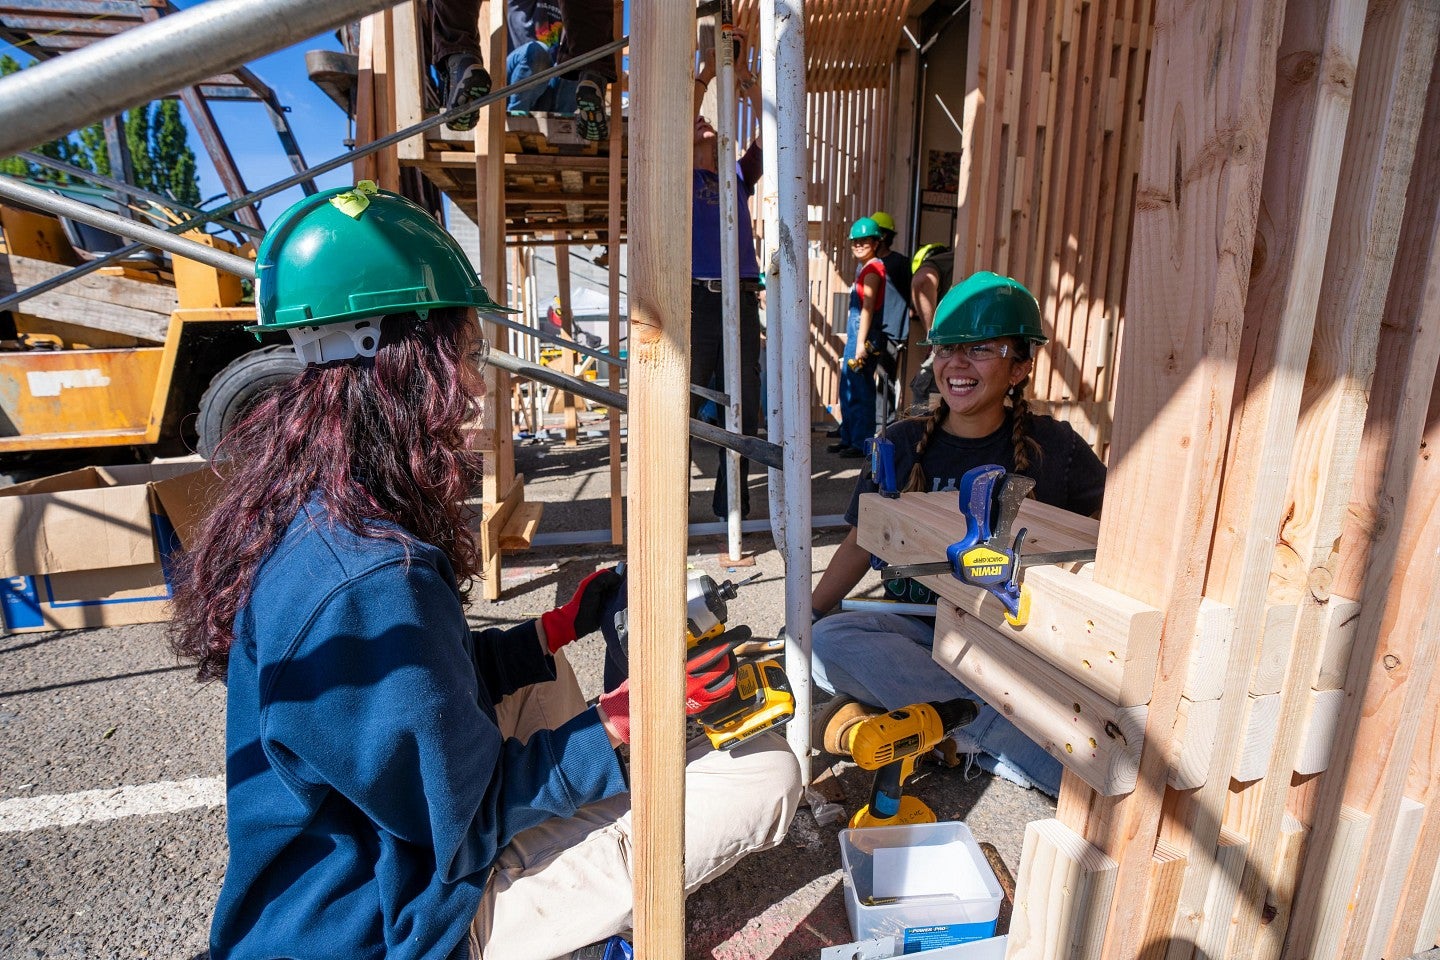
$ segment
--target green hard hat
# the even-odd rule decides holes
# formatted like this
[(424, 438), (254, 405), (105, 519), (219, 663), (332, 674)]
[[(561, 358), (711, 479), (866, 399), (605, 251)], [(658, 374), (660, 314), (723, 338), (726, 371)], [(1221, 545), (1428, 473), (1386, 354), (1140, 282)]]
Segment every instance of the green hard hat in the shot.
[(1008, 336), (1044, 343), (1047, 339), (1043, 332), (1039, 307), (1035, 298), (1020, 282), (986, 271), (979, 271), (950, 289), (938, 304), (930, 331), (924, 344), (935, 345), (973, 343)]
[(881, 228), (872, 217), (861, 217), (855, 221), (850, 231), (849, 238), (853, 240), (867, 239), (878, 239), (881, 235)]
[(886, 212), (882, 211), (876, 211), (869, 216), (881, 230), (894, 234), (896, 231), (896, 225), (892, 216)]
[(514, 313), (491, 299), (458, 243), (422, 208), (395, 193), (376, 190), (371, 182), (363, 181), (354, 189), (333, 189), (313, 194), (287, 209), (266, 232), (256, 258), (258, 324), (246, 329), (255, 332), (321, 325), (411, 311), (423, 314), (437, 307), (473, 307), (483, 311)]

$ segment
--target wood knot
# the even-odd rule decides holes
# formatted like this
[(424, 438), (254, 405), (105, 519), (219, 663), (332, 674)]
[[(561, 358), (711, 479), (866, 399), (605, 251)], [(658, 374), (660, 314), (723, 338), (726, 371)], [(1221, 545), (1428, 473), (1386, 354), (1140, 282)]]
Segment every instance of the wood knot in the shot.
[(1393, 671), (1399, 668), (1402, 662), (1399, 657), (1392, 654), (1387, 654), (1382, 658), (1382, 662), (1386, 671)]
[(1277, 73), (1286, 81), (1297, 86), (1308, 84), (1313, 78), (1318, 70), (1320, 58), (1314, 51), (1303, 51), (1281, 58), (1277, 64)]

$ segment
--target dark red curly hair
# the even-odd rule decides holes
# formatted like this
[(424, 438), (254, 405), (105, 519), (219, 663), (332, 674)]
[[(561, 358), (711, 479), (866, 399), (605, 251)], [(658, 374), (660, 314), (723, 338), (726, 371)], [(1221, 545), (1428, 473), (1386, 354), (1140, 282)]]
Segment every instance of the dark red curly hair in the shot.
[(481, 478), (479, 455), (468, 451), (461, 428), (477, 408), (478, 398), (466, 389), (460, 370), (474, 316), (465, 308), (432, 309), (424, 321), (415, 312), (384, 317), (380, 349), (375, 357), (307, 367), (291, 381), (265, 394), (224, 439), (216, 459), (226, 490), (202, 528), (200, 538), (179, 562), (169, 642), (179, 656), (197, 661), (201, 681), (225, 677), (237, 611), (246, 603), (258, 568), (311, 494), (318, 494), (337, 521), (363, 536), (396, 537), (376, 521), (388, 521), (446, 553), (465, 589), (481, 565), (465, 502)]

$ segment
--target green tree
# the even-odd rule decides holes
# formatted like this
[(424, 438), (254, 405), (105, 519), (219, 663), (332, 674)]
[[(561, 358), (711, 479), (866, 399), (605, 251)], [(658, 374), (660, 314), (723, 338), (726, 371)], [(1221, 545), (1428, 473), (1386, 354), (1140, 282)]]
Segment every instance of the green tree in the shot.
[[(35, 147), (32, 152), (84, 168), (97, 170), (102, 173), (108, 173), (108, 155), (102, 126), (97, 123), (80, 131), (79, 139), (70, 136)], [(0, 158), (0, 173), (41, 181), (65, 184), (73, 181), (70, 176), (26, 161), (18, 157)], [(0, 56), (0, 78), (26, 68), (11, 56)]]
[[(131, 160), (134, 186), (169, 196), (181, 203), (197, 205), (201, 200), (195, 155), (188, 141), (188, 130), (182, 118), (178, 100), (170, 99), (132, 109), (124, 114), (122, 122), (123, 134)], [(114, 175), (103, 123), (96, 122), (71, 135), (34, 148), (33, 152), (108, 176)], [(8, 175), (59, 184), (69, 184), (74, 178), (28, 162), (19, 157), (0, 158), (0, 173)], [(0, 55), (0, 78), (26, 67), (10, 55)]]
[(197, 206), (201, 199), (199, 190), (195, 155), (188, 142), (188, 131), (181, 117), (179, 101), (173, 99), (161, 101), (158, 107), (151, 154), (157, 192), (166, 192), (178, 202)]
[[(6, 157), (0, 160), (0, 174), (18, 177), (30, 177), (31, 165), (19, 157)], [(2, 55), (0, 59), (0, 77), (7, 76), (18, 71), (22, 68), (18, 61), (8, 55)]]
[(124, 136), (130, 157), (134, 185), (143, 189), (155, 191), (154, 165), (151, 158), (151, 112), (150, 105), (146, 104), (128, 111), (124, 114)]
[(98, 122), (79, 130), (80, 141), (90, 163), (80, 165), (106, 176), (112, 176), (108, 142), (106, 138), (103, 123)]

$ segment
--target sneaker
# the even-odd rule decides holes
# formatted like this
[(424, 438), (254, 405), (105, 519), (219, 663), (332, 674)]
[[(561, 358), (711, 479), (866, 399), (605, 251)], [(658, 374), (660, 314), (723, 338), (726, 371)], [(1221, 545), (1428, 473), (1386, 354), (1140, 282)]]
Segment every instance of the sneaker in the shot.
[(581, 80), (577, 86), (575, 95), (577, 125), (583, 138), (589, 141), (605, 140), (609, 136), (608, 121), (605, 112), (603, 90), (599, 84), (592, 80)]
[(830, 453), (844, 454), (855, 449), (848, 444), (842, 441), (826, 445), (826, 451)]
[[(440, 66), (439, 72), (443, 88), (443, 105), (442, 110), (446, 112), (487, 95), (491, 89), (491, 78), (478, 57), (469, 53), (456, 53), (448, 56)], [(478, 117), (478, 110), (448, 121), (446, 126), (453, 131), (462, 132), (472, 129)]]

